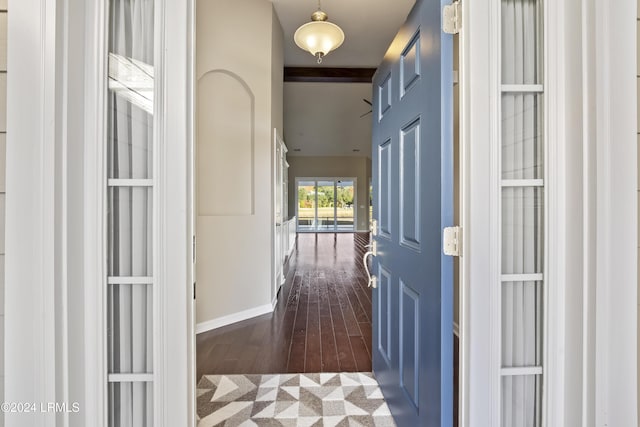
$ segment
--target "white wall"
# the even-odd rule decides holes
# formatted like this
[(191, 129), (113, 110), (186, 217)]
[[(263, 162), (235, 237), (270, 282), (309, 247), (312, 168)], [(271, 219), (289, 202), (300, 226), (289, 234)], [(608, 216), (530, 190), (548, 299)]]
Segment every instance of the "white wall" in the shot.
[(197, 93), (196, 172), (197, 297), (196, 310), (197, 331), (202, 331), (240, 318), (260, 314), (269, 309), (271, 301), (273, 219), (272, 198), (272, 129), (275, 125), (282, 134), (282, 31), (271, 3), (266, 0), (198, 0), (196, 4), (196, 89)]
[(289, 156), (288, 161), (290, 166), (289, 171), (289, 215), (295, 215), (295, 199), (297, 192), (295, 188), (295, 181), (296, 177), (357, 177), (356, 201), (357, 231), (368, 231), (369, 227), (369, 180), (371, 176), (371, 159), (364, 157), (295, 157)]

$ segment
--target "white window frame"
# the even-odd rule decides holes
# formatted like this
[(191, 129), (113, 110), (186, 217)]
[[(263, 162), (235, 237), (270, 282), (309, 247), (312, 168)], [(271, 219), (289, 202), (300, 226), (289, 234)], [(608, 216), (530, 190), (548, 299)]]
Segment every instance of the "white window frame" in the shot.
[[(24, 0), (11, 4), (9, 59), (12, 64), (8, 87), (8, 124), (7, 201), (6, 314), (6, 363), (5, 402), (79, 402), (81, 415), (45, 412), (7, 414), (6, 425), (107, 425), (106, 321), (105, 157), (106, 101), (106, 23), (107, 1), (86, 2), (78, 0)], [(191, 253), (190, 188), (193, 111), (193, 0), (157, 0), (164, 33), (160, 36), (157, 81), (160, 96), (157, 100), (160, 115), (156, 128), (158, 138), (155, 178), (158, 209), (155, 218), (155, 260), (172, 259), (171, 263), (158, 263), (157, 288), (164, 291), (158, 295), (154, 342), (155, 426), (195, 424), (195, 377)]]
[[(550, 427), (574, 422), (585, 425), (637, 425), (636, 383), (637, 247), (636, 156), (635, 128), (636, 98), (628, 95), (635, 86), (636, 3), (630, 0), (615, 4), (593, 0), (582, 0), (569, 3), (545, 1), (545, 89), (546, 141), (553, 141), (546, 150), (548, 263), (545, 273), (547, 293), (544, 425)], [(499, 138), (498, 94), (500, 1), (480, 2), (462, 1), (464, 24), (461, 33), (461, 152), (464, 264), (461, 285), (461, 426), (500, 426), (500, 326), (494, 313), (500, 312), (495, 284), (500, 275), (497, 266), (499, 218), (497, 184), (491, 192), (487, 183), (497, 183), (498, 158), (491, 143)], [(630, 16), (618, 21), (620, 9)], [(575, 226), (584, 220), (582, 231)]]
[[(501, 0), (492, 0), (489, 5), (462, 0), (463, 15), (466, 20), (461, 32), (461, 120), (462, 222), (467, 232), (463, 233), (465, 255), (462, 260), (461, 295), (461, 376), (460, 417), (462, 426), (501, 426), (501, 328), (501, 264), (500, 260), (501, 236), (501, 195), (502, 187), (500, 155), (501, 127), (501, 95), (505, 88), (501, 80)], [(547, 379), (562, 359), (553, 351), (557, 349), (547, 321), (559, 307), (550, 305), (547, 288), (553, 286), (558, 289), (552, 272), (557, 266), (557, 262), (549, 262), (549, 248), (561, 245), (562, 235), (552, 232), (554, 219), (548, 214), (558, 207), (551, 195), (558, 170), (556, 163), (549, 161), (548, 141), (557, 137), (552, 131), (553, 121), (547, 119), (552, 113), (551, 108), (561, 101), (556, 92), (549, 89), (558, 76), (549, 70), (550, 56), (548, 40), (554, 30), (548, 16), (560, 7), (545, 1), (544, 10), (544, 128), (545, 248), (543, 352), (544, 375), (542, 399), (543, 413), (543, 425), (563, 425), (548, 421), (547, 409), (549, 400), (558, 398), (556, 385)], [(472, 36), (466, 29), (475, 28), (475, 32)], [(536, 84), (531, 90), (541, 90)], [(471, 52), (488, 52), (480, 55)]]
[[(190, 181), (192, 136), (192, 97), (193, 51), (187, 48), (194, 19), (193, 1), (156, 0), (155, 77), (156, 81), (154, 135), (154, 174), (147, 184), (152, 184), (154, 189), (153, 231), (154, 235), (153, 340), (154, 426), (168, 426), (184, 424), (184, 418), (195, 419), (195, 398), (191, 389), (195, 389), (195, 360), (189, 356), (194, 353), (193, 290), (191, 285), (193, 274), (191, 266), (192, 248), (191, 241), (193, 222), (184, 209), (190, 205)], [(87, 14), (95, 28), (90, 51), (93, 61), (88, 72), (87, 105), (93, 105), (95, 109), (87, 111), (86, 164), (95, 166), (87, 169), (87, 218), (91, 219), (86, 229), (89, 262), (85, 274), (87, 283), (105, 283), (101, 288), (86, 288), (88, 325), (94, 325), (86, 340), (94, 340), (87, 358), (93, 364), (87, 371), (87, 399), (100, 416), (94, 418), (107, 425), (106, 365), (106, 217), (106, 108), (108, 0), (100, 0)], [(97, 204), (92, 203), (95, 194), (104, 194)], [(185, 86), (168, 83), (174, 79), (186, 82)], [(175, 351), (178, 341), (184, 342), (183, 351)]]

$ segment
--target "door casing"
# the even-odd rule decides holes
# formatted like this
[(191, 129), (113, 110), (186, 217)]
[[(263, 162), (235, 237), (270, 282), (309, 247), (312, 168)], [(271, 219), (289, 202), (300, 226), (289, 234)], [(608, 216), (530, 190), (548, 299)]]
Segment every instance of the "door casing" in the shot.
[[(9, 44), (7, 166), (5, 300), (5, 401), (46, 401), (81, 400), (84, 416), (69, 419), (69, 426), (94, 424), (105, 404), (93, 379), (101, 377), (93, 367), (100, 349), (95, 334), (101, 330), (90, 285), (101, 260), (93, 249), (104, 244), (95, 217), (101, 204), (90, 191), (99, 175), (90, 166), (78, 171), (70, 163), (93, 165), (96, 135), (100, 135), (94, 74), (100, 72), (98, 61), (104, 41), (99, 24), (100, 5), (74, 0), (24, 0), (11, 3), (8, 40)], [(570, 3), (550, 2), (546, 5), (548, 40), (548, 87), (557, 107), (550, 106), (549, 136), (557, 140), (548, 163), (557, 184), (553, 198), (559, 202), (550, 212), (550, 244), (559, 264), (547, 272), (550, 282), (557, 284), (550, 298), (550, 345), (557, 349), (548, 362), (548, 425), (563, 425), (565, 419), (581, 419), (583, 423), (636, 424), (636, 286), (636, 249), (636, 101), (628, 92), (635, 84), (636, 1), (600, 2), (593, 0), (577, 0)], [(497, 397), (490, 387), (492, 371), (490, 360), (478, 350), (492, 339), (490, 319), (478, 308), (490, 300), (481, 285), (491, 278), (486, 250), (491, 212), (483, 199), (488, 197), (487, 174), (491, 136), (490, 82), (493, 45), (490, 36), (498, 4), (463, 1), (461, 96), (462, 209), (464, 232), (461, 326), (461, 415), (464, 426), (494, 425), (487, 410)], [(168, 267), (163, 280), (174, 279), (183, 284), (165, 294), (167, 322), (177, 322), (159, 331), (165, 339), (163, 363), (156, 370), (163, 387), (157, 425), (195, 425), (194, 360), (190, 263), (192, 195), (193, 95), (194, 1), (165, 0), (167, 33), (163, 42), (170, 55), (163, 81), (164, 97), (176, 114), (162, 126), (174, 148), (164, 156), (172, 162), (177, 180), (163, 179), (174, 204), (162, 208), (166, 226), (179, 225), (171, 240), (177, 265)], [(583, 203), (582, 194), (596, 203), (604, 192), (608, 203), (597, 203), (599, 213), (585, 228), (591, 238), (584, 242), (582, 230), (576, 230), (572, 215), (589, 215), (590, 206)], [(566, 364), (573, 351), (583, 355), (582, 338), (590, 341), (599, 364), (575, 368)], [(47, 412), (11, 418), (12, 425), (51, 425), (66, 416)], [(54, 267), (81, 261), (85, 272), (80, 277), (55, 275)], [(599, 296), (598, 316), (578, 298), (586, 293)], [(77, 30), (85, 34), (84, 51), (68, 49)], [(85, 223), (81, 229), (69, 226), (69, 212), (80, 212)], [(600, 273), (584, 282), (578, 275), (596, 263)], [(53, 283), (76, 291), (49, 298)], [(79, 95), (90, 109), (69, 116)], [(27, 232), (50, 218), (48, 233)], [(53, 183), (85, 182), (85, 191), (69, 186), (55, 187)], [(84, 362), (84, 369), (68, 369), (75, 356)], [(583, 132), (596, 129), (587, 139), (587, 152), (582, 151)], [(606, 245), (598, 249), (594, 236), (605, 239)], [(599, 398), (587, 407), (600, 385)], [(65, 330), (50, 334), (54, 324)], [(25, 28), (31, 28), (31, 38), (24, 38)], [(588, 328), (580, 322), (583, 318), (591, 322)], [(615, 236), (616, 257), (611, 256)], [(62, 209), (54, 216), (56, 203)], [(84, 304), (78, 311), (78, 296)]]

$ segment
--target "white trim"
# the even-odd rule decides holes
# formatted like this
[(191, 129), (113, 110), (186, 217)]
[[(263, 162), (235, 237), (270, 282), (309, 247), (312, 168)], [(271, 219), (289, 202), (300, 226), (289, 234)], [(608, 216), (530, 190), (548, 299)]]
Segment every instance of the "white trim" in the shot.
[[(545, 369), (543, 403), (543, 419), (547, 426), (559, 426), (565, 424), (565, 376), (568, 368), (565, 368), (566, 353), (564, 344), (565, 334), (565, 323), (567, 318), (565, 296), (567, 283), (565, 279), (567, 267), (567, 225), (565, 218), (567, 200), (569, 196), (576, 197), (566, 190), (567, 167), (563, 167), (568, 160), (566, 153), (566, 86), (564, 81), (565, 63), (568, 57), (565, 35), (571, 35), (575, 29), (565, 23), (565, 6), (558, 2), (549, 2), (544, 4), (544, 72), (546, 92), (544, 96), (545, 152), (544, 162), (545, 178), (550, 185), (546, 186), (545, 219), (546, 235), (545, 252), (544, 296), (543, 305), (545, 312), (543, 330), (545, 337), (542, 363)], [(574, 20), (576, 15), (573, 10), (568, 9)], [(569, 51), (572, 56), (576, 53)]]
[(496, 195), (489, 192), (490, 184), (499, 182), (499, 177), (490, 176), (492, 135), (497, 131), (491, 121), (499, 99), (495, 95), (499, 84), (491, 77), (495, 75), (496, 52), (490, 49), (490, 42), (496, 36), (491, 34), (499, 24), (492, 21), (500, 8), (492, 1), (490, 8), (485, 2), (463, 1), (462, 6), (465, 23), (460, 33), (461, 49), (460, 110), (461, 136), (460, 157), (462, 207), (461, 213), (465, 254), (462, 258), (460, 324), (461, 331), (460, 350), (461, 367), (460, 376), (460, 425), (466, 427), (500, 426), (499, 412), (492, 409), (501, 402), (499, 383), (500, 362), (495, 363), (500, 354), (492, 344), (501, 337), (495, 331), (495, 326), (501, 324), (493, 316), (501, 307), (495, 305), (497, 286), (491, 286), (492, 278), (499, 278), (499, 274), (493, 266), (497, 243), (492, 231), (498, 229), (497, 212), (491, 208), (495, 203)]
[(272, 313), (273, 309), (275, 306), (272, 303), (260, 306), (210, 320), (196, 324), (195, 332), (198, 334), (225, 326), (242, 321), (270, 313)]
[(517, 367), (501, 368), (501, 376), (522, 376), (535, 375), (539, 375), (543, 374), (543, 367), (539, 366), (532, 366), (528, 367)]
[(489, 169), (487, 182), (489, 197), (488, 206), (492, 214), (489, 223), (489, 281), (488, 285), (490, 302), (488, 307), (490, 319), (489, 361), (490, 370), (489, 385), (493, 398), (488, 406), (491, 420), (489, 425), (496, 426), (501, 423), (502, 393), (501, 377), (502, 349), (502, 290), (500, 286), (502, 243), (502, 190), (501, 185), (503, 181), (501, 175), (502, 150), (500, 145), (502, 140), (502, 101), (500, 93), (501, 88), (502, 66), (501, 32), (502, 26), (501, 1), (495, 0), (491, 2), (490, 13), (491, 28), (489, 32), (489, 63), (490, 75), (487, 80), (489, 88), (489, 120), (490, 132), (488, 144), (490, 153), (488, 165)]
[(85, 308), (85, 364), (84, 379), (86, 408), (83, 412), (87, 423), (93, 423), (99, 426), (107, 426), (108, 396), (106, 392), (107, 373), (106, 308), (107, 287), (105, 286), (107, 274), (106, 263), (106, 160), (106, 83), (107, 19), (108, 15), (106, 0), (88, 3), (85, 22), (85, 32), (87, 40), (84, 72), (85, 76), (84, 154), (85, 153), (84, 186), (84, 282), (95, 286), (84, 286)]
[[(167, 265), (171, 259), (167, 229), (167, 219), (171, 214), (167, 205), (172, 195), (169, 188), (170, 172), (167, 162), (169, 139), (167, 135), (169, 118), (167, 104), (168, 95), (167, 66), (165, 16), (168, 0), (157, 0), (154, 7), (154, 81), (153, 128), (153, 178), (144, 180), (125, 179), (121, 180), (109, 180), (109, 184), (116, 182), (122, 185), (150, 185), (153, 196), (152, 223), (152, 239), (153, 277), (157, 279), (152, 293), (153, 305), (153, 372), (158, 374), (151, 377), (153, 384), (153, 425), (161, 427), (167, 426), (168, 412), (166, 408), (168, 391), (165, 380), (167, 373), (167, 344), (168, 336), (165, 318), (168, 309), (166, 298), (171, 281), (168, 280), (170, 266)], [(179, 263), (176, 270), (179, 274), (182, 267)], [(178, 237), (175, 242), (181, 242)], [(183, 225), (178, 222), (177, 227)]]
[(595, 297), (595, 272), (596, 268), (595, 255), (596, 240), (595, 236), (594, 225), (597, 219), (595, 212), (597, 205), (597, 200), (594, 193), (597, 181), (595, 166), (597, 156), (595, 152), (597, 124), (595, 113), (595, 104), (596, 100), (595, 87), (596, 62), (594, 50), (596, 32), (587, 30), (595, 27), (595, 7), (592, 1), (582, 1), (582, 19), (581, 24), (584, 29), (581, 35), (581, 46), (584, 64), (581, 68), (583, 102), (582, 109), (583, 169), (580, 177), (582, 181), (582, 196), (581, 205), (583, 216), (582, 230), (584, 242), (582, 246), (582, 281), (581, 285), (582, 309), (581, 327), (582, 343), (580, 343), (582, 375), (581, 399), (579, 413), (574, 414), (582, 418), (584, 426), (596, 423), (593, 414), (595, 410), (594, 367), (595, 352), (596, 348), (593, 327), (593, 323), (589, 321), (589, 317), (594, 315)]
[(111, 383), (138, 382), (154, 382), (154, 374), (150, 373), (122, 373), (118, 374), (108, 374), (108, 382)]
[(503, 179), (500, 184), (502, 188), (509, 187), (544, 187), (544, 179)]
[[(56, 360), (59, 356), (62, 344), (56, 345), (56, 292), (61, 285), (58, 268), (63, 257), (56, 248), (57, 233), (63, 228), (55, 205), (63, 199), (56, 184), (60, 171), (55, 158), (62, 148), (60, 132), (61, 114), (58, 110), (57, 88), (62, 89), (62, 61), (55, 54), (57, 44), (61, 45), (57, 15), (63, 5), (43, 0), (28, 0), (13, 3), (8, 24), (8, 35), (12, 41), (8, 46), (8, 62), (11, 68), (7, 84), (7, 135), (5, 245), (6, 250), (5, 285), (5, 395), (4, 402), (54, 402), (59, 394), (60, 378), (56, 374)], [(57, 416), (48, 413), (19, 414), (5, 413), (6, 425), (16, 426), (39, 425), (54, 425)]]
[(540, 93), (544, 92), (544, 86), (541, 84), (501, 84), (501, 91), (504, 95), (504, 93)]
[[(611, 103), (611, 89), (610, 48), (609, 43), (612, 37), (610, 30), (610, 9), (594, 1), (595, 41), (593, 45), (595, 61), (594, 77), (595, 87), (594, 95), (598, 106), (592, 117), (596, 123), (595, 142), (592, 153), (595, 157), (595, 169), (590, 171), (595, 175), (595, 185), (589, 189), (596, 204), (593, 213), (596, 219), (596, 226), (591, 231), (596, 243), (591, 249), (596, 258), (592, 259), (595, 270), (592, 276), (594, 280), (593, 303), (585, 312), (588, 320), (595, 318), (594, 327), (589, 331), (595, 350), (593, 360), (595, 371), (592, 376), (593, 386), (586, 396), (588, 400), (593, 399), (594, 405), (589, 409), (594, 411), (593, 422), (597, 425), (612, 425), (608, 422), (609, 416), (610, 394), (613, 387), (608, 365), (613, 353), (608, 346), (613, 340), (607, 336), (610, 332), (611, 303), (612, 297), (609, 286), (614, 287), (614, 282), (602, 287), (612, 276), (610, 255), (613, 243), (609, 234), (613, 215), (611, 211), (612, 197), (609, 186), (611, 182), (611, 158), (612, 152), (610, 144), (602, 144), (617, 132), (612, 130)], [(613, 425), (632, 421), (624, 418)], [(615, 346), (615, 351), (623, 351), (624, 347)], [(638, 65), (634, 62), (628, 69), (634, 69)], [(635, 99), (629, 110), (639, 101)], [(624, 329), (624, 325), (618, 325), (619, 331)], [(636, 331), (628, 337), (638, 336)], [(624, 25), (617, 29), (624, 32)], [(614, 387), (616, 394), (622, 392)], [(631, 139), (630, 145), (637, 141)], [(637, 288), (637, 280), (633, 286)]]
[(533, 273), (531, 274), (501, 274), (501, 282), (515, 282), (536, 281), (544, 281), (544, 273)]
[[(591, 117), (597, 124), (594, 144), (596, 184), (588, 189), (596, 202), (595, 225), (591, 230), (595, 239), (595, 247), (590, 248), (596, 257), (588, 260), (595, 264), (594, 309), (588, 318), (594, 323), (592, 338), (596, 349), (593, 380), (594, 418), (587, 420), (597, 426), (637, 425), (637, 219), (637, 98), (632, 89), (637, 85), (636, 71), (637, 5), (636, 0), (623, 0), (615, 4), (592, 0), (594, 7), (594, 43), (590, 47), (595, 59), (594, 79), (596, 107)], [(620, 10), (625, 10), (624, 16), (620, 16)]]
[(149, 285), (153, 284), (153, 277), (134, 276), (136, 277), (116, 276), (109, 276), (107, 279), (107, 284), (114, 284), (133, 285), (140, 284), (145, 285)]
[(150, 187), (154, 185), (154, 179), (116, 179), (110, 178), (112, 179), (108, 179), (107, 185), (110, 187), (142, 187), (146, 186)]
[(186, 310), (187, 324), (184, 332), (187, 336), (187, 354), (188, 368), (187, 377), (188, 381), (187, 388), (188, 395), (186, 400), (181, 402), (186, 404), (187, 414), (187, 427), (197, 426), (196, 393), (196, 385), (198, 380), (196, 376), (196, 356), (195, 335), (196, 313), (195, 309), (196, 285), (196, 218), (197, 212), (195, 204), (196, 199), (195, 192), (196, 185), (195, 181), (196, 161), (195, 157), (196, 103), (196, 91), (195, 87), (196, 77), (196, 62), (195, 58), (196, 46), (196, 13), (195, 0), (186, 0), (186, 30), (187, 36), (186, 41), (187, 82), (186, 86), (187, 134), (186, 142), (187, 160), (187, 180), (186, 184), (187, 190), (186, 204), (185, 208), (187, 213), (187, 230), (190, 242), (187, 251), (187, 256), (189, 265), (188, 272), (188, 285), (190, 289)]
[(158, 290), (158, 305), (154, 321), (155, 332), (154, 345), (154, 389), (158, 392), (154, 397), (155, 427), (169, 427), (193, 423), (195, 419), (195, 352), (193, 322), (193, 285), (192, 246), (193, 226), (191, 222), (192, 202), (191, 174), (193, 139), (193, 51), (193, 22), (194, 0), (163, 0), (160, 17), (163, 29), (161, 40), (156, 47), (163, 53), (156, 56), (156, 81), (160, 88), (156, 102), (160, 118), (157, 129), (161, 137), (156, 148), (158, 169), (154, 171), (157, 214), (155, 251), (157, 260), (162, 264), (156, 265), (155, 286)]

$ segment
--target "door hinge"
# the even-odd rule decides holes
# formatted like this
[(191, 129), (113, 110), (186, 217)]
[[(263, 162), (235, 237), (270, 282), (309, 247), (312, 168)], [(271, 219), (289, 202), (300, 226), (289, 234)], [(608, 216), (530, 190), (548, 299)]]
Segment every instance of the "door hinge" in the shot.
[(196, 282), (193, 282), (193, 299), (196, 300)]
[(460, 1), (455, 1), (449, 5), (445, 5), (443, 9), (443, 31), (448, 34), (458, 34), (462, 26), (462, 10), (461, 6)]
[(445, 255), (458, 257), (462, 256), (462, 228), (458, 226), (453, 227), (448, 227), (444, 228), (443, 233), (443, 251)]

